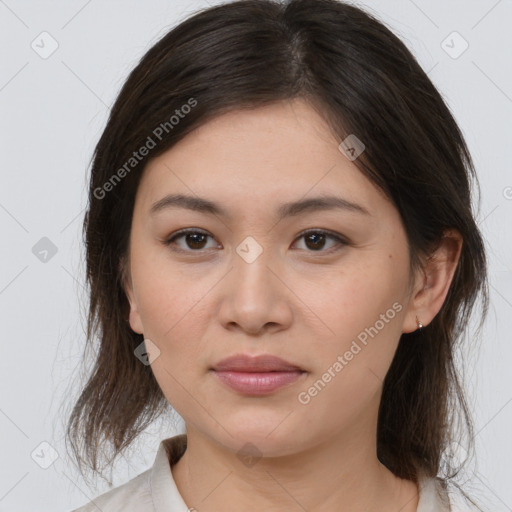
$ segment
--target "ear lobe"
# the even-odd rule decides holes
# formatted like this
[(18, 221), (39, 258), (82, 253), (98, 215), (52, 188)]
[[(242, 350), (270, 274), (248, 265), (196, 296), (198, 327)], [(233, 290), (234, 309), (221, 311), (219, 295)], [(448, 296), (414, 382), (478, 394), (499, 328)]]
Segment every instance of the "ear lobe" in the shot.
[(143, 328), (141, 319), (136, 304), (130, 298), (130, 310), (128, 319), (130, 324), (131, 329), (135, 332), (139, 334), (143, 334)]
[(143, 327), (138, 308), (137, 302), (133, 288), (133, 284), (127, 262), (124, 258), (120, 262), (119, 268), (121, 283), (129, 303), (130, 309), (128, 319), (131, 329), (138, 334), (143, 334)]
[(427, 260), (423, 269), (422, 275), (416, 278), (420, 282), (416, 286), (410, 302), (403, 328), (404, 333), (412, 332), (418, 329), (417, 319), (422, 323), (424, 327), (428, 325), (441, 309), (447, 295), (459, 262), (463, 241), (461, 235), (455, 230), (447, 230), (436, 249)]

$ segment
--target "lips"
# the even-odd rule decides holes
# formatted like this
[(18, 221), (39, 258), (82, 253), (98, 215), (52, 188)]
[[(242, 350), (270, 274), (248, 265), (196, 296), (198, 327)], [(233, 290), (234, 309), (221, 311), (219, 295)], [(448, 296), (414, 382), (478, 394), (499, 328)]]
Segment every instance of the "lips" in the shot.
[(307, 372), (296, 365), (275, 356), (267, 355), (252, 356), (244, 354), (237, 354), (221, 361), (210, 369), (220, 382), (239, 394), (257, 397), (271, 394), (281, 389), (291, 385), (306, 377)]
[(237, 354), (220, 361), (211, 368), (216, 371), (227, 371), (238, 372), (257, 373), (280, 372), (303, 372), (304, 370), (298, 366), (278, 357), (270, 355), (266, 355), (252, 356), (244, 354)]

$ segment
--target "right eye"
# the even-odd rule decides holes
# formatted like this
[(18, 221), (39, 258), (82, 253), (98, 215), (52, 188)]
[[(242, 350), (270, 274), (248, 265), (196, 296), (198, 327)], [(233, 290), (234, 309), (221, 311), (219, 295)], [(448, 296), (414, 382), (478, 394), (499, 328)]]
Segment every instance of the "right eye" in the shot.
[[(179, 252), (199, 252), (205, 248), (205, 243), (208, 237), (214, 238), (208, 233), (201, 230), (187, 228), (172, 234), (169, 238), (165, 240), (164, 244), (172, 248), (171, 250)], [(181, 240), (182, 238), (184, 242), (181, 244), (176, 244), (176, 240)], [(218, 245), (214, 246), (218, 248)]]

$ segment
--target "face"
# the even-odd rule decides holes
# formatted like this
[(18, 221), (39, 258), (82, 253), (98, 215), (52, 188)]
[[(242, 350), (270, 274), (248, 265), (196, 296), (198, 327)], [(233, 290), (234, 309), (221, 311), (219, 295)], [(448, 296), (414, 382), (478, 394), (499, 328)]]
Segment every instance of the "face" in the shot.
[[(150, 365), (165, 396), (190, 427), (234, 452), (250, 441), (265, 455), (287, 455), (315, 446), (324, 440), (358, 431), (375, 422), (383, 383), (405, 325), (411, 280), (407, 241), (398, 211), (340, 150), (338, 142), (318, 113), (300, 99), (252, 110), (231, 112), (203, 125), (146, 166), (136, 197), (130, 240), (127, 293), (131, 305), (130, 324), (133, 330), (144, 335), (160, 352)], [(221, 360), (236, 354), (277, 356), (302, 369), (289, 383), (259, 395), (228, 386), (213, 369)], [(208, 207), (171, 201), (167, 196), (177, 194), (214, 203)], [(311, 202), (286, 209), (287, 204), (329, 197), (338, 198), (338, 205)]]

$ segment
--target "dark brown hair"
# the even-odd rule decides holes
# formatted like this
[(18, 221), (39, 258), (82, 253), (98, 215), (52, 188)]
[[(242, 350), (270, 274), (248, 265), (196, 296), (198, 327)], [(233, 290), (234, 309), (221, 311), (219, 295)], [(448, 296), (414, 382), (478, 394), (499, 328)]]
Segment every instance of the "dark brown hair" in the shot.
[[(480, 293), (482, 300), (482, 325), (488, 305), (486, 262), (483, 240), (473, 217), (471, 184), (478, 185), (472, 160), (462, 134), (442, 97), (405, 45), (377, 19), (365, 11), (337, 0), (243, 0), (208, 8), (186, 19), (150, 48), (130, 74), (113, 105), (108, 123), (95, 149), (91, 172), (88, 207), (84, 223), (87, 280), (91, 291), (86, 340), (99, 339), (94, 366), (69, 419), (67, 434), (79, 464), (98, 472), (99, 449), (110, 447), (115, 458), (169, 406), (150, 369), (134, 356), (134, 350), (144, 339), (132, 331), (127, 320), (129, 308), (123, 285), (123, 263), (126, 259), (135, 196), (141, 175), (148, 160), (169, 149), (191, 131), (214, 117), (235, 109), (252, 108), (291, 98), (303, 98), (323, 116), (340, 142), (353, 133), (367, 146), (355, 163), (363, 174), (383, 190), (399, 211), (408, 238), (412, 271), (436, 248), (446, 229), (456, 229), (463, 237), (462, 253), (447, 298), (437, 316), (423, 330), (402, 335), (384, 384), (378, 419), (378, 457), (396, 476), (416, 481), (419, 471), (435, 477), (443, 464), (442, 454), (451, 442), (462, 439), (461, 424), (466, 430), (469, 451), (473, 436), (471, 419), (454, 358)], [(132, 153), (148, 143), (150, 137), (154, 144), (146, 156), (134, 163)], [(454, 466), (446, 478), (456, 475)]]

